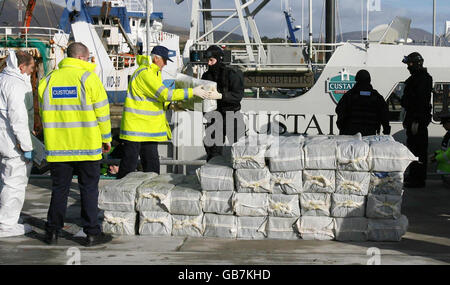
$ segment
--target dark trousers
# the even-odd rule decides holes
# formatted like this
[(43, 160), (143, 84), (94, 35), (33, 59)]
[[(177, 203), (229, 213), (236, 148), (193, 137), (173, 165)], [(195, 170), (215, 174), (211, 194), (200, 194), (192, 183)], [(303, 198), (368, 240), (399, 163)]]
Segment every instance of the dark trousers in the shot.
[(417, 134), (413, 135), (410, 128), (406, 128), (407, 142), (407, 146), (412, 153), (419, 158), (419, 162), (412, 162), (409, 167), (409, 172), (407, 180), (413, 182), (418, 182), (420, 183), (426, 181), (427, 169), (427, 162), (428, 140), (428, 131), (427, 126), (422, 126), (420, 123)]
[[(207, 121), (206, 128), (206, 136), (204, 139), (204, 145), (207, 156), (207, 161), (216, 156), (219, 156), (223, 154), (223, 147), (225, 144), (225, 137), (227, 138), (230, 144), (237, 142), (241, 137), (245, 135), (245, 125), (241, 111), (232, 112), (234, 111), (222, 112), (213, 111), (205, 114), (204, 115)], [(222, 123), (215, 121), (217, 120), (222, 120)], [(216, 117), (220, 115), (220, 118)]]
[(81, 215), (83, 230), (88, 235), (97, 235), (101, 233), (101, 229), (98, 220), (98, 198), (99, 192), (98, 190), (100, 163), (99, 161), (82, 161), (78, 162), (56, 162), (50, 163), (50, 167), (52, 180), (52, 195), (47, 217), (46, 231), (60, 231), (64, 226), (64, 221), (66, 213), (68, 198), (74, 170), (78, 177), (78, 182), (81, 198)]
[(142, 166), (144, 172), (154, 172), (160, 174), (160, 164), (158, 150), (158, 142), (135, 142), (123, 140), (123, 155), (120, 162), (117, 178), (120, 179), (127, 175), (129, 173), (135, 171), (138, 165), (138, 157), (140, 156)]

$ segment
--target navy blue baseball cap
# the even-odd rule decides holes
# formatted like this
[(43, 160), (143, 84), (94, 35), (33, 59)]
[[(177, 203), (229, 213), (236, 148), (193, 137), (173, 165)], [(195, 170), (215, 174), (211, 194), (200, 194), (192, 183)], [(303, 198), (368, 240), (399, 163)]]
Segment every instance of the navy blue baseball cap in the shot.
[(152, 54), (160, 56), (165, 59), (172, 62), (174, 61), (170, 59), (169, 55), (169, 51), (166, 47), (157, 45), (159, 46), (156, 46), (152, 49), (151, 54)]

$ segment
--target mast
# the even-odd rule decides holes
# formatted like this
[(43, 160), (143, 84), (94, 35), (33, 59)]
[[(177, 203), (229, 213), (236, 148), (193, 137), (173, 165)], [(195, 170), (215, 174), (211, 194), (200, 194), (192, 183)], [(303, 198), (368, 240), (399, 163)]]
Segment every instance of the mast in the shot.
[(150, 16), (153, 11), (153, 0), (147, 0), (146, 3), (146, 54), (150, 56)]
[[(325, 30), (326, 44), (333, 44), (336, 42), (335, 35), (335, 11), (336, 13), (335, 6), (335, 0), (326, 0), (326, 17)], [(327, 50), (328, 51), (326, 54), (326, 60), (328, 61), (331, 56), (331, 51), (335, 48), (331, 45), (327, 45), (326, 51)]]

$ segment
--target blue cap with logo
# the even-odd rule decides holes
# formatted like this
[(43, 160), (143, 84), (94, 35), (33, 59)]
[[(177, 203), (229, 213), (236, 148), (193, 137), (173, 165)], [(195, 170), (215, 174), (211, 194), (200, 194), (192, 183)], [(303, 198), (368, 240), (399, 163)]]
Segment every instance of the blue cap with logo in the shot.
[(174, 61), (170, 59), (169, 55), (169, 51), (166, 47), (158, 45), (159, 46), (156, 46), (152, 49), (151, 54), (157, 55), (160, 56), (165, 59), (172, 62)]

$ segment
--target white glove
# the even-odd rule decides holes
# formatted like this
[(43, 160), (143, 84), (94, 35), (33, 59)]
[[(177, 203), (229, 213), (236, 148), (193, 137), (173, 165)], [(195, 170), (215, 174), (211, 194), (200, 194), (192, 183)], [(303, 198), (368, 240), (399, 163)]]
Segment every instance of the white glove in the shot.
[(419, 123), (417, 122), (413, 122), (411, 126), (411, 132), (414, 136), (415, 135), (418, 133)]
[(207, 93), (209, 94), (208, 95), (207, 99), (218, 100), (222, 99), (222, 94), (216, 91), (211, 91)]
[(205, 90), (204, 90), (202, 85), (201, 85), (199, 86), (198, 86), (194, 88), (193, 89), (193, 95), (199, 97), (203, 99), (207, 99), (208, 96), (208, 92)]

